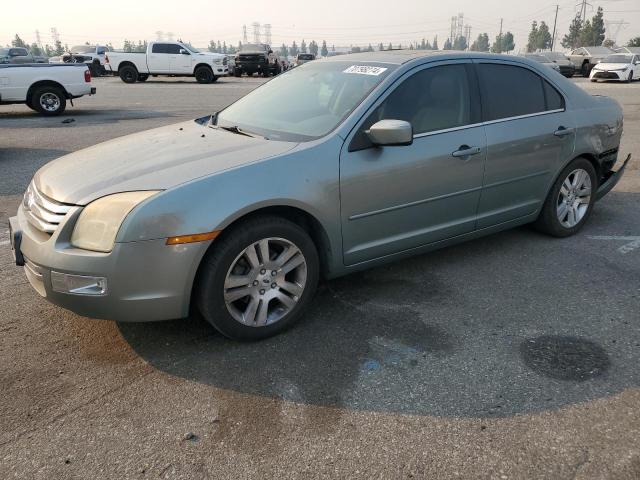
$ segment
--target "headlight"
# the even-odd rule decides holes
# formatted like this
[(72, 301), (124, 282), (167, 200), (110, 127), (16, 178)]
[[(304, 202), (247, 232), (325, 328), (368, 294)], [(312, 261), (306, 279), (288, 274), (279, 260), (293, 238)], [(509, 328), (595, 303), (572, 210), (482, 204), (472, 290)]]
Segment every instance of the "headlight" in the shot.
[(85, 207), (78, 218), (71, 237), (71, 244), (76, 247), (88, 250), (102, 252), (110, 252), (113, 248), (116, 236), (121, 225), (128, 214), (141, 202), (159, 192), (157, 191), (139, 191), (137, 192), (128, 192), (110, 195), (96, 200)]
[(215, 61), (214, 59), (214, 64), (219, 65), (223, 64), (222, 63), (222, 59), (216, 59)]
[(627, 66), (620, 68), (610, 69), (610, 71), (626, 71), (628, 68), (628, 66)]

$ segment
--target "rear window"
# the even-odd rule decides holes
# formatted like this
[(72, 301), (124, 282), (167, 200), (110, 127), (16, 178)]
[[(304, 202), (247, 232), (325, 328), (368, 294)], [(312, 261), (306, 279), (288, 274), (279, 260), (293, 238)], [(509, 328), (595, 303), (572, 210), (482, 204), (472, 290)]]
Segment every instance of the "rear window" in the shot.
[(489, 121), (543, 112), (563, 108), (563, 100), (561, 95), (547, 82), (537, 74), (525, 68), (511, 65), (497, 64), (479, 64), (478, 69), (480, 82), (484, 121)]
[(163, 44), (157, 43), (152, 46), (152, 53), (168, 53), (168, 48), (167, 50), (168, 45), (167, 44)]

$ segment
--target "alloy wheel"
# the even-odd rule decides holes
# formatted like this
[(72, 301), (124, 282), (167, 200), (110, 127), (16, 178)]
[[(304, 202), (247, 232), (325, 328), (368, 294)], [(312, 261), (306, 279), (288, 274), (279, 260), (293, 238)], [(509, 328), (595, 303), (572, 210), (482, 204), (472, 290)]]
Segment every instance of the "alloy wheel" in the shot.
[(557, 217), (563, 227), (570, 228), (575, 227), (585, 216), (590, 206), (591, 192), (592, 187), (590, 175), (584, 169), (575, 169), (567, 176), (562, 185), (559, 192), (557, 202)]
[(56, 94), (51, 92), (47, 92), (42, 94), (39, 99), (39, 103), (42, 109), (48, 112), (54, 112), (59, 109), (61, 104), (60, 99)]
[(224, 300), (228, 311), (235, 320), (247, 326), (261, 327), (273, 324), (283, 319), (295, 306), (301, 297), (307, 281), (307, 263), (302, 251), (290, 241), (282, 238), (265, 238), (246, 247), (233, 261), (227, 273), (224, 284)]

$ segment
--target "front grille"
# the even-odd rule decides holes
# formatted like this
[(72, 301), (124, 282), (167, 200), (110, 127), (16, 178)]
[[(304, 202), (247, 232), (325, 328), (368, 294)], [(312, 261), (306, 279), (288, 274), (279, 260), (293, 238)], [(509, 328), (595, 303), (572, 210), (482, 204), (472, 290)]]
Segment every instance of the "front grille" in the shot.
[(74, 205), (65, 204), (51, 199), (39, 192), (32, 181), (24, 195), (23, 205), (27, 220), (37, 229), (48, 234), (52, 234), (57, 228), (66, 215)]
[(599, 72), (594, 74), (594, 78), (611, 79), (618, 79), (619, 77), (616, 73), (610, 72)]
[(228, 65), (228, 57), (224, 57), (223, 60), (222, 64), (224, 65)]

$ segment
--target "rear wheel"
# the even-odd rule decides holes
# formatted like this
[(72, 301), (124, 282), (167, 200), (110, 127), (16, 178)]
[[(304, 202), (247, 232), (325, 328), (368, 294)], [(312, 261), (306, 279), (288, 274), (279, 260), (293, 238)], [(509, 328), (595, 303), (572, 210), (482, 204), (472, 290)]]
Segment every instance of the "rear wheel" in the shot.
[(54, 86), (44, 86), (38, 88), (33, 92), (29, 106), (38, 112), (44, 115), (53, 116), (63, 113), (66, 108), (66, 97), (65, 92), (58, 87)]
[(240, 340), (255, 340), (265, 338), (280, 332), (294, 323), (304, 311), (313, 297), (319, 277), (319, 259), (314, 243), (305, 230), (296, 224), (280, 217), (262, 217), (245, 221), (214, 242), (214, 246), (206, 255), (200, 268), (195, 298), (200, 311), (206, 320), (225, 336)]
[(565, 237), (575, 234), (583, 227), (591, 213), (595, 202), (595, 193), (598, 186), (596, 172), (591, 162), (584, 158), (577, 158), (571, 162), (561, 173), (549, 193), (538, 218), (535, 223), (535, 227), (539, 230), (550, 235), (558, 237)]
[(581, 73), (583, 77), (588, 77), (591, 69), (590, 70), (589, 65), (586, 61), (584, 64), (583, 62), (581, 69)]
[(119, 71), (119, 75), (122, 81), (126, 83), (130, 83), (131, 84), (136, 82), (138, 78), (138, 71), (134, 66), (130, 65), (126, 65), (121, 67)]
[(205, 66), (201, 66), (195, 69), (194, 75), (198, 83), (203, 84), (207, 84), (211, 83), (215, 81), (215, 77), (211, 68)]

